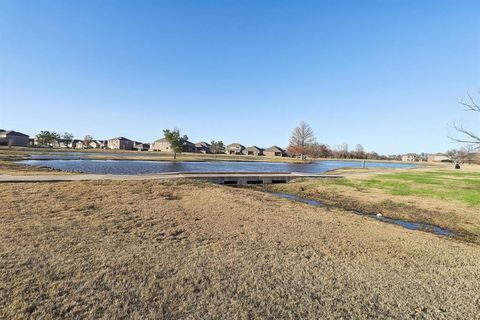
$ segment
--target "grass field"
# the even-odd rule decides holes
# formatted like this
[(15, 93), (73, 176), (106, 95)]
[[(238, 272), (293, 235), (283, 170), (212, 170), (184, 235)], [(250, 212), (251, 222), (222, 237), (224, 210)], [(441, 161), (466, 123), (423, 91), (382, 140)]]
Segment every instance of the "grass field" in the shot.
[(480, 242), (480, 173), (477, 166), (472, 166), (466, 171), (451, 170), (445, 167), (434, 166), (411, 170), (380, 170), (371, 174), (366, 171), (362, 174), (359, 170), (346, 170), (340, 171), (345, 175), (345, 179), (327, 180), (308, 180), (294, 182), (286, 185), (265, 187), (268, 191), (283, 192), (319, 200), (346, 209), (367, 212), (381, 213), (388, 217), (411, 221), (429, 223), (453, 230), (469, 241)]
[(104, 182), (35, 183), (0, 184), (0, 318), (135, 318), (140, 319), (207, 318), (247, 319), (268, 318), (383, 318), (472, 319), (480, 315), (480, 251), (478, 246), (421, 232), (408, 230), (336, 209), (314, 207), (274, 197), (266, 193), (191, 182), (120, 181)]
[(351, 184), (354, 188), (375, 188), (384, 190), (393, 195), (407, 196), (434, 197), (443, 200), (453, 200), (476, 206), (480, 206), (480, 173), (448, 171), (434, 171), (430, 172), (416, 172), (389, 174), (382, 175), (378, 177), (362, 181), (358, 181)]
[(480, 173), (449, 171), (432, 171), (430, 172), (414, 172), (387, 174), (381, 175), (374, 178), (363, 180), (343, 180), (337, 181), (337, 183), (351, 186), (360, 190), (366, 188), (374, 188), (384, 190), (393, 195), (407, 196), (432, 197), (444, 200), (452, 200), (476, 206), (480, 205)]

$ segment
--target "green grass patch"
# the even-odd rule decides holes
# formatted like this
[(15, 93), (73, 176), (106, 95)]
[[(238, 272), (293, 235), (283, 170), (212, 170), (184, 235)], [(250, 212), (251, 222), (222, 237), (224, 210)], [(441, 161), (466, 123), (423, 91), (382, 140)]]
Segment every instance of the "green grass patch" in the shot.
[(480, 173), (470, 173), (450, 171), (434, 171), (430, 172), (407, 172), (378, 175), (370, 179), (364, 180), (349, 180), (345, 179), (331, 180), (331, 184), (352, 187), (358, 190), (362, 190), (370, 188), (374, 188), (383, 190), (393, 195), (405, 196), (433, 197), (445, 200), (457, 200), (468, 204), (477, 206), (480, 205)]

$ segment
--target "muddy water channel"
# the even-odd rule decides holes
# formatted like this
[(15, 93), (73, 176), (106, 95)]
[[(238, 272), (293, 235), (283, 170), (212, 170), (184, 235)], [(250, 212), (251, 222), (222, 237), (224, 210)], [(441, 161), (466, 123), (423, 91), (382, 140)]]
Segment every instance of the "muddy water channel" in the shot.
[[(403, 220), (398, 219), (394, 219), (386, 217), (380, 214), (363, 212), (357, 211), (346, 210), (358, 215), (367, 216), (374, 219), (387, 223), (398, 225), (410, 230), (418, 230), (433, 233), (440, 236), (453, 236), (455, 235), (451, 230), (437, 226), (429, 224), (415, 222), (411, 222)], [(308, 204), (308, 205), (331, 208), (339, 208), (334, 206), (328, 205), (317, 200), (313, 200), (296, 196), (294, 195), (282, 193), (270, 193), (274, 196)]]

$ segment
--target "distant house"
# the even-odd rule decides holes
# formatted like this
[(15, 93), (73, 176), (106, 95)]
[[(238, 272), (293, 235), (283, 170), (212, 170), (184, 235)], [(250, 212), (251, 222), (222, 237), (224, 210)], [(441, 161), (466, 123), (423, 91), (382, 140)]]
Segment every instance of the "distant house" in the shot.
[(480, 164), (480, 147), (479, 147), (477, 148), (476, 148), (468, 155), (469, 163), (475, 163)]
[(472, 162), (479, 164), (480, 164), (480, 152), (475, 152), (474, 154), (473, 152), (472, 158)]
[(78, 149), (86, 149), (87, 147), (83, 140), (77, 140), (79, 139), (75, 140), (75, 143), (73, 148)]
[(138, 151), (146, 151), (150, 150), (150, 144), (146, 143), (144, 143), (136, 142), (136, 143), (134, 148)]
[(83, 141), (78, 139), (73, 139), (71, 143), (69, 145), (68, 144), (69, 148), (76, 149), (78, 148), (81, 149), (83, 148)]
[(171, 152), (171, 146), (169, 142), (164, 138), (160, 138), (162, 139), (155, 140), (151, 145), (151, 150), (154, 151), (167, 152)]
[(94, 140), (90, 142), (89, 147), (89, 148), (102, 149), (106, 149), (108, 144), (108, 141), (106, 140)]
[(412, 153), (408, 153), (402, 156), (402, 161), (405, 162), (415, 162), (420, 161), (420, 156), (418, 154)]
[(241, 155), (245, 149), (246, 148), (242, 145), (238, 143), (232, 143), (226, 147), (226, 153), (232, 155)]
[(100, 143), (96, 140), (92, 140), (88, 145), (88, 148), (92, 148), (97, 149), (101, 148), (101, 147)]
[(189, 141), (185, 141), (187, 142), (185, 143), (183, 148), (183, 152), (192, 153), (194, 153), (196, 149), (195, 148), (195, 144)]
[(266, 156), (270, 156), (273, 157), (273, 156), (277, 157), (281, 157), (285, 155), (285, 151), (283, 149), (276, 146), (271, 146), (273, 147), (267, 148), (264, 152), (264, 153)]
[(247, 155), (258, 156), (263, 155), (263, 149), (259, 148), (256, 146), (249, 146), (251, 147), (247, 147), (244, 151), (244, 154)]
[[(171, 145), (165, 138), (160, 138), (162, 139), (155, 140), (152, 144), (150, 150), (154, 151), (167, 152), (172, 152)], [(183, 148), (183, 152), (195, 152), (195, 146), (192, 142), (186, 141)]]
[(202, 153), (207, 154), (205, 153), (210, 153), (211, 151), (210, 149), (211, 145), (204, 141), (202, 141), (195, 144), (195, 152), (198, 153)]
[(429, 154), (427, 160), (429, 162), (449, 162), (450, 160), (450, 159), (446, 154), (440, 153), (436, 153), (434, 154)]
[(53, 142), (52, 146), (54, 147), (52, 148), (68, 148), (70, 147), (66, 140), (62, 139), (60, 139), (58, 140)]
[(131, 140), (124, 137), (116, 137), (118, 138), (109, 139), (107, 144), (109, 149), (115, 149), (128, 150), (132, 150), (134, 147), (134, 141)]
[(11, 130), (2, 130), (4, 129), (0, 130), (0, 145), (15, 146), (19, 146), (28, 147), (30, 143), (30, 140), (28, 135), (18, 132)]

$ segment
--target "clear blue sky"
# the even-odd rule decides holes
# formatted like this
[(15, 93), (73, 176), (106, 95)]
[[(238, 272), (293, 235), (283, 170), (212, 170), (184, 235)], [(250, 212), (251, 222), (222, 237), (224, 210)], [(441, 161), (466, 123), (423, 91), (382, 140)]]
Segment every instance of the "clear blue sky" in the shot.
[(34, 136), (39, 130), (70, 131), (78, 138), (90, 133), (97, 139), (121, 136), (148, 142), (161, 137), (163, 128), (178, 127), (194, 141), (220, 139), (227, 143), (238, 142), (247, 145), (287, 145), (291, 130), (301, 119), (310, 123), (320, 141), (334, 146), (346, 141), (351, 147), (360, 142), (368, 150), (375, 150), (381, 153), (426, 152), (442, 151), (456, 146), (446, 137), (453, 131), (447, 126), (456, 120), (480, 130), (480, 118), (464, 112), (457, 102), (469, 92), (475, 93), (480, 87), (480, 1), (443, 0), (427, 1), (388, 0), (352, 1), (180, 1), (133, 1), (104, 0), (92, 1), (0, 0), (0, 128), (14, 129)]

